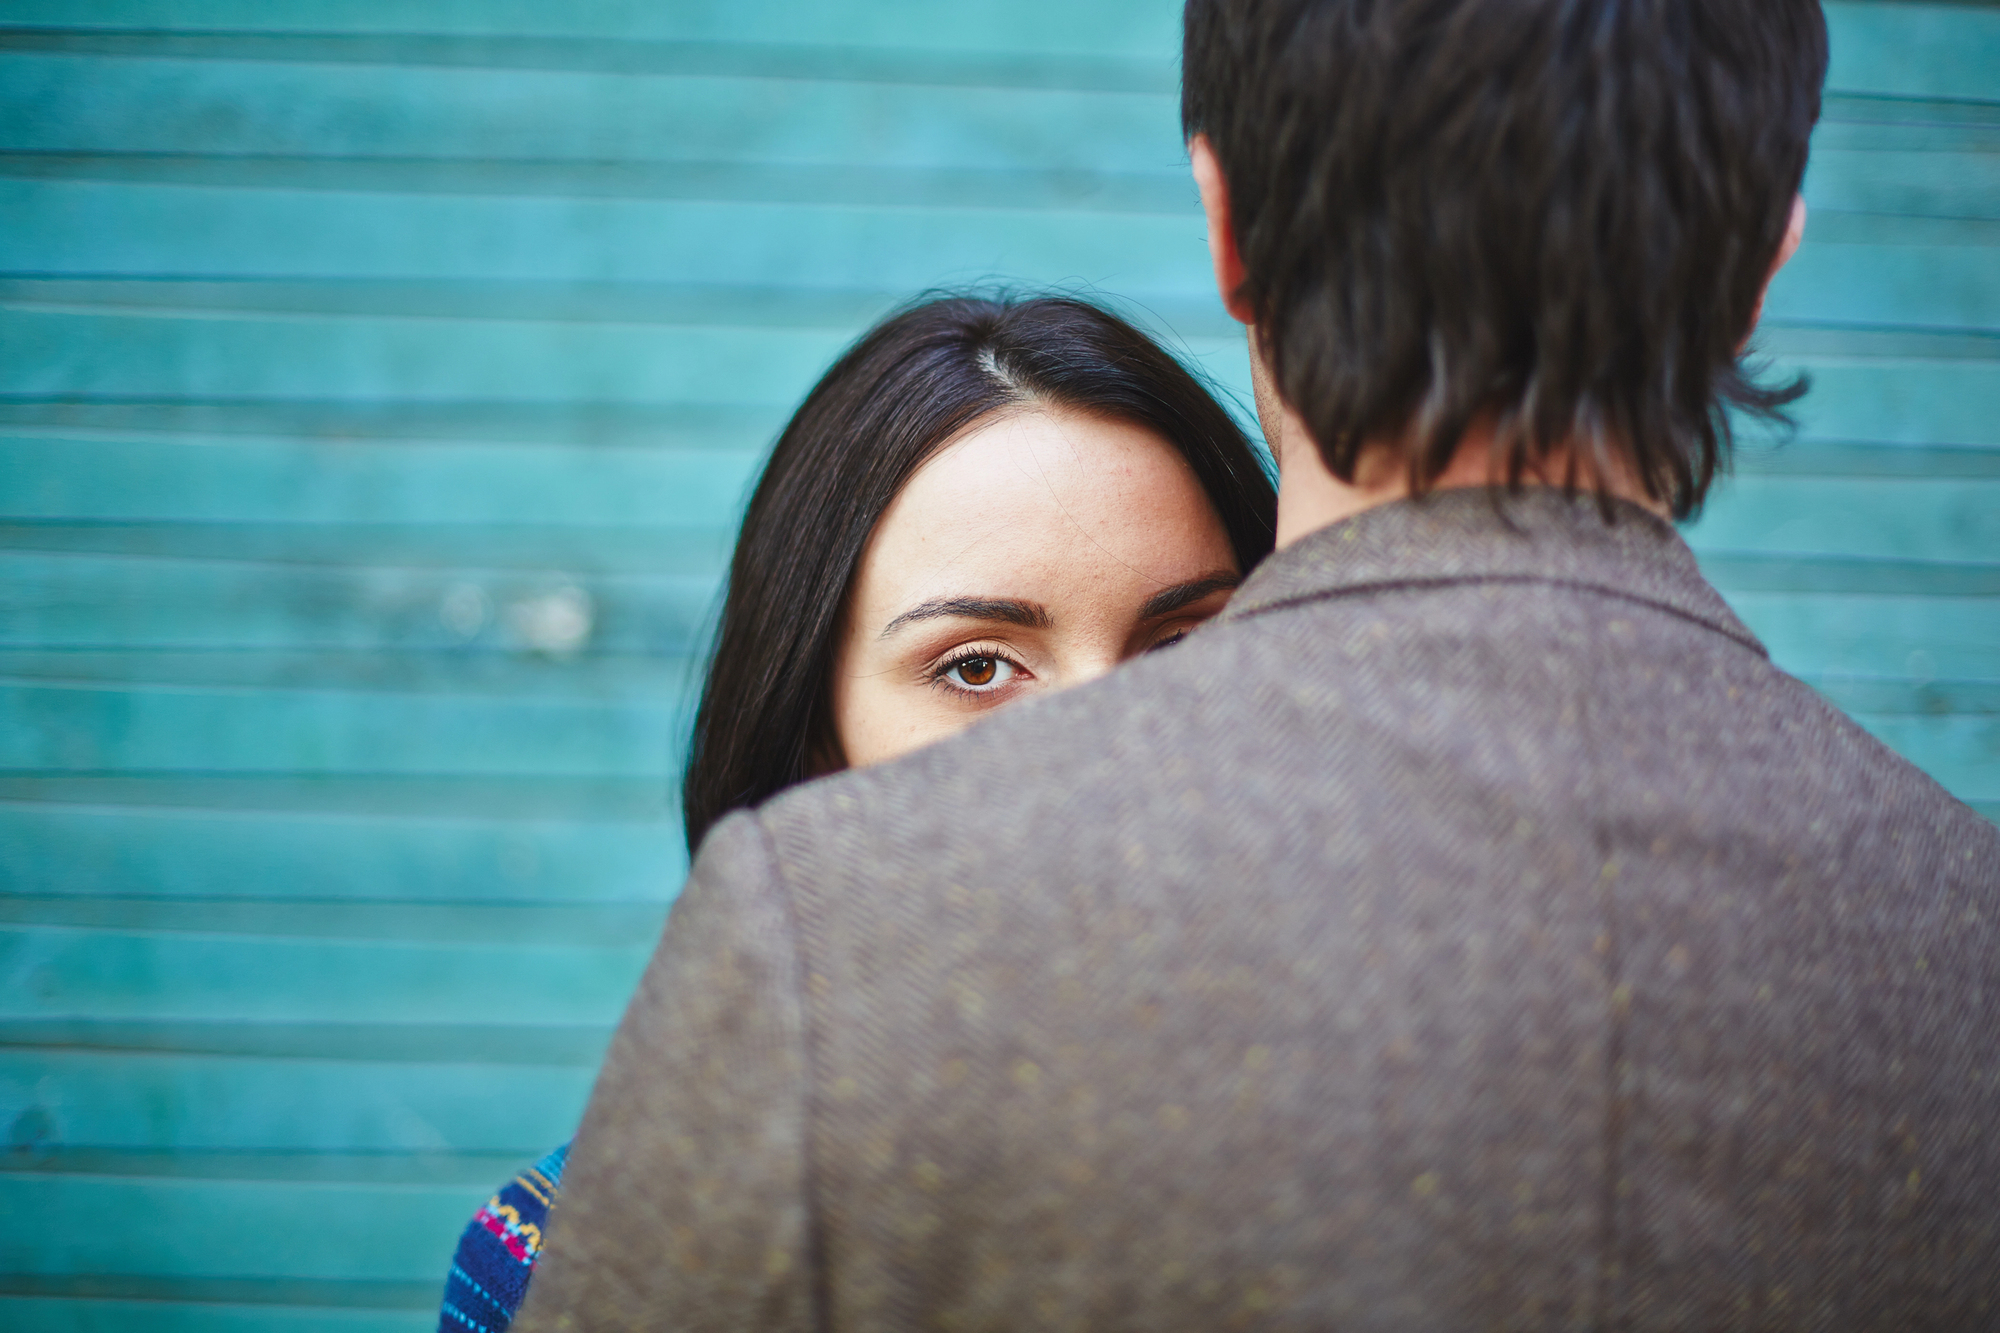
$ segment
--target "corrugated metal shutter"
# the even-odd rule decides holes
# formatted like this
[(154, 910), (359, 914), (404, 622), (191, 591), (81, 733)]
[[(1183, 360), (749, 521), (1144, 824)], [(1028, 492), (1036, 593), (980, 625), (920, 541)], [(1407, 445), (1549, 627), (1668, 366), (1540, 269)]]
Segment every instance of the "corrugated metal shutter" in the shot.
[[(0, 1175), (0, 1322), (9, 1328), (414, 1329), (429, 1326), (457, 1227), (508, 1171), (568, 1136), (606, 1037), (684, 868), (672, 796), (689, 671), (747, 479), (785, 413), (835, 351), (890, 302), (925, 286), (994, 277), (1091, 286), (1127, 298), (1229, 384), (1246, 382), (1239, 341), (1215, 304), (1176, 129), (1172, 3), (769, 5), (14, 0), (0, 14), (0, 994), (0, 1118), (12, 1136)], [(1837, 4), (1834, 88), (1810, 181), (1813, 239), (1774, 294), (1765, 346), (1818, 377), (1798, 443), (1750, 452), (1692, 535), (1714, 575), (1779, 657), (1991, 816), (2000, 812), (2000, 11)]]
[(1734, 476), (1689, 535), (1710, 573), (1781, 664), (1817, 686), (1871, 730), (1990, 817), (2000, 817), (2000, 10), (1986, 5), (1827, 4), (1835, 44), (1827, 100), (1804, 193), (1813, 212), (1806, 246), (1773, 287), (1760, 346), (1814, 375), (1814, 392), (1800, 405), (1801, 437), (1784, 448), (1745, 448)]

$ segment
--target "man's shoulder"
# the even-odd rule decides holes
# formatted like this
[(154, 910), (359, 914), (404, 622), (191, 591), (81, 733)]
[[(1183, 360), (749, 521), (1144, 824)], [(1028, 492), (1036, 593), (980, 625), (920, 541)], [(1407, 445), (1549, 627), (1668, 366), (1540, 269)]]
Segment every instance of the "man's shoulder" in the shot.
[(948, 848), (965, 855), (984, 848), (1014, 856), (1073, 853), (1080, 842), (1159, 812), (1160, 793), (1235, 785), (1284, 762), (1276, 747), (1260, 745), (1250, 703), (1259, 672), (1252, 637), (1222, 625), (1176, 648), (1127, 664), (1101, 680), (1008, 709), (962, 734), (887, 763), (833, 775), (790, 789), (757, 809), (756, 817), (783, 862), (796, 862), (804, 850), (816, 861), (842, 852), (866, 856), (878, 867), (898, 855), (934, 862)]
[(1578, 833), (1629, 796), (1644, 816), (1722, 828), (1755, 809), (1761, 838), (1782, 840), (1795, 822), (1802, 837), (1815, 819), (1992, 839), (1991, 826), (1759, 653), (1682, 618), (1563, 589), (1502, 587), (1312, 602), (1210, 626), (1175, 648), (1128, 663), (1102, 680), (1000, 713), (964, 734), (889, 763), (804, 784), (760, 807), (756, 820), (781, 868), (815, 879), (914, 880), (1117, 866), (1133, 859), (1155, 866), (1168, 847), (1188, 874), (1280, 839), (1341, 837), (1340, 857), (1372, 856), (1371, 845), (1478, 836), (1496, 809), (1507, 805), (1544, 827), (1573, 822)]

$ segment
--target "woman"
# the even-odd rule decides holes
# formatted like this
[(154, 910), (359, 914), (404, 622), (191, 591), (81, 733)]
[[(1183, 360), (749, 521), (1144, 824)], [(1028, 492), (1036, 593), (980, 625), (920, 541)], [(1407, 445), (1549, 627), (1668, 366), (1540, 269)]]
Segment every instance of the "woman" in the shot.
[[(881, 322), (826, 372), (780, 437), (751, 501), (732, 563), (716, 649), (696, 719), (682, 794), (690, 851), (717, 819), (812, 777), (887, 760), (963, 729), (994, 708), (1100, 676), (1125, 658), (1171, 644), (1213, 613), (1273, 543), (1276, 496), (1235, 422), (1185, 369), (1129, 323), (1068, 297), (1007, 301), (960, 296), (915, 304)], [(566, 1146), (505, 1186), (466, 1228), (448, 1283), (440, 1329), (505, 1329), (525, 1292), (560, 1178)]]

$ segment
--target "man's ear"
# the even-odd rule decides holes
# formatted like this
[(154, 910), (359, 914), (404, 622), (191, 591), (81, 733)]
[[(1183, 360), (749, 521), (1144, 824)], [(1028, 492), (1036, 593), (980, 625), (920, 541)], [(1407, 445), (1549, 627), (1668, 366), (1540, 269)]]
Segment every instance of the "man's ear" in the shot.
[(1745, 335), (1745, 344), (1760, 322), (1771, 282), (1796, 253), (1802, 244), (1807, 222), (1808, 210), (1802, 195), (1797, 195), (1794, 199), (1786, 231), (1774, 262), (1766, 279), (1764, 291), (1760, 294), (1749, 331)]
[(1808, 209), (1802, 195), (1795, 195), (1786, 233), (1771, 272), (1772, 278), (1794, 256), (1802, 244), (1808, 219)]
[(1216, 283), (1223, 302), (1232, 317), (1247, 325), (1255, 322), (1254, 310), (1239, 295), (1246, 276), (1238, 248), (1232, 218), (1229, 197), (1219, 161), (1206, 135), (1196, 134), (1188, 144), (1192, 169), (1207, 222), (1207, 237)]

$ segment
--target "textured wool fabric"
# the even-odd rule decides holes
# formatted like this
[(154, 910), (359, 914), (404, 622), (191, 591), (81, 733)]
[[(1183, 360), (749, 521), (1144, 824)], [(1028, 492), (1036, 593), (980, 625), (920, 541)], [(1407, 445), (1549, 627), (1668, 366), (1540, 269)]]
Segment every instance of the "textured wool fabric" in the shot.
[(1012, 709), (963, 736), (890, 764), (809, 784), (715, 828), (615, 1041), (580, 1134), (550, 1246), (518, 1327), (532, 1332), (626, 1329), (1963, 1329), (2000, 1324), (2000, 833), (1770, 663), (1664, 521), (1535, 491), (1497, 508), (1476, 490), (1374, 509), (1277, 552), (1211, 626), (1090, 686)]

